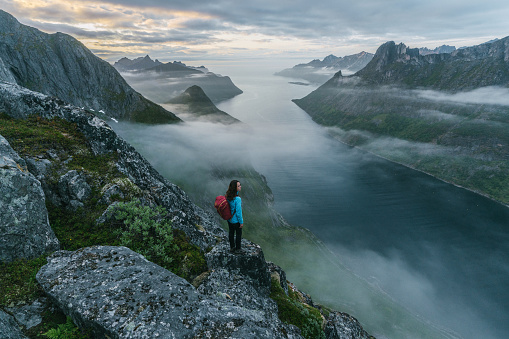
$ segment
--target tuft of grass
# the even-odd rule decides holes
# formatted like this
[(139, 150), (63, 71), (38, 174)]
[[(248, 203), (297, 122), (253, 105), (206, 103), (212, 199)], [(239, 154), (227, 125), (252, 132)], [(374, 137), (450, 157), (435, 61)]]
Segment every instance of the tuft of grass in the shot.
[(325, 339), (325, 334), (321, 326), (322, 322), (322, 318), (319, 310), (310, 306), (300, 302), (297, 295), (289, 288), (289, 295), (286, 294), (276, 279), (271, 279), (271, 292), (270, 297), (277, 303), (278, 309), (278, 315), (281, 321), (299, 327), (304, 338), (311, 339)]
[(30, 260), (24, 259), (19, 259), (9, 263), (4, 263), (0, 262), (0, 307), (12, 307), (18, 305), (32, 302), (42, 295), (42, 290), (35, 278), (36, 274), (41, 267), (46, 264), (46, 256), (42, 256)]

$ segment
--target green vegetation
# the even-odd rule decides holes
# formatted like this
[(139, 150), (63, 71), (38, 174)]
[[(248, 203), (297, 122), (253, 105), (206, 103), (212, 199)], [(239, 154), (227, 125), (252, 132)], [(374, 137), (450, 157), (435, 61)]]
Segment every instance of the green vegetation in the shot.
[(120, 227), (114, 227), (114, 233), (119, 239), (120, 244), (129, 248), (143, 255), (149, 260), (163, 266), (167, 266), (171, 264), (174, 259), (168, 254), (179, 249), (173, 242), (173, 237), (171, 223), (166, 217), (167, 212), (164, 208), (157, 206), (153, 207), (141, 205), (140, 200), (133, 200), (126, 203), (121, 202), (115, 205), (111, 213), (116, 221), (121, 223)]
[[(115, 163), (119, 157), (113, 152), (95, 157), (87, 140), (74, 124), (58, 118), (49, 120), (34, 116), (24, 120), (15, 120), (0, 112), (0, 134), (8, 140), (11, 146), (20, 156), (50, 160), (51, 164), (46, 175), (45, 185), (54, 192), (58, 191), (57, 187), (59, 178), (70, 170), (76, 170), (82, 174), (91, 188), (92, 193), (79, 209), (73, 211), (54, 204), (50, 199), (46, 199), (49, 222), (58, 239), (63, 250), (72, 250), (95, 245), (123, 245), (127, 246), (191, 282), (197, 276), (208, 269), (204, 255), (197, 246), (191, 244), (183, 231), (171, 229), (166, 210), (157, 206), (143, 206), (138, 199), (143, 195), (143, 191), (117, 170)], [(31, 303), (44, 294), (35, 277), (36, 273), (46, 262), (46, 255), (30, 260), (19, 260), (9, 263), (0, 263), (0, 307), (10, 307)], [(44, 311), (42, 324), (23, 332), (30, 338), (52, 337), (50, 338), (90, 338), (90, 334), (82, 329), (77, 330), (61, 312), (49, 310)], [(117, 208), (113, 208), (113, 217), (100, 225), (95, 221), (104, 213), (109, 203), (103, 199), (105, 190), (113, 185), (117, 185), (122, 193), (111, 197), (111, 201), (118, 201)]]
[(140, 98), (141, 102), (138, 106), (139, 108), (131, 113), (130, 120), (134, 122), (149, 124), (156, 124), (177, 123), (182, 121), (172, 113), (167, 111), (160, 106), (142, 97)]
[(60, 324), (55, 328), (53, 328), (43, 334), (47, 337), (51, 339), (77, 339), (84, 338), (84, 335), (79, 328), (75, 326), (70, 317), (67, 317), (66, 322), (62, 324)]
[(325, 333), (323, 332), (322, 325), (323, 320), (319, 310), (300, 301), (296, 293), (290, 288), (287, 296), (277, 280), (273, 278), (271, 282), (271, 292), (270, 297), (277, 303), (278, 309), (278, 316), (282, 321), (299, 327), (304, 338), (314, 339), (319, 338), (325, 338)]
[(36, 274), (41, 267), (46, 264), (46, 256), (42, 256), (31, 260), (20, 259), (10, 263), (0, 263), (0, 307), (11, 307), (19, 304), (23, 304), (32, 301), (41, 295), (42, 291), (35, 278)]

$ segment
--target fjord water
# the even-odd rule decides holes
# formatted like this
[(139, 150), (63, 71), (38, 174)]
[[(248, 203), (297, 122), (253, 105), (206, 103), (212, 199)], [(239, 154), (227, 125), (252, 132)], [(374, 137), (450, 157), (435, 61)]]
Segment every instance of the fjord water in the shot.
[(352, 270), (386, 292), (410, 310), (466, 338), (503, 338), (509, 336), (509, 208), (473, 193), (443, 182), (424, 174), (352, 149), (328, 138), (323, 128), (316, 126), (306, 114), (291, 103), (290, 99), (303, 97), (314, 88), (289, 84), (287, 79), (271, 76), (255, 78), (252, 74), (246, 78), (239, 77), (236, 82), (246, 93), (218, 106), (223, 110), (252, 125), (271, 123), (280, 132), (273, 136), (272, 146), (289, 152), (276, 152), (275, 157), (253, 162), (256, 168), (266, 176), (275, 197), (276, 208), (291, 224), (308, 228)]
[[(214, 72), (228, 75), (245, 93), (220, 104), (219, 108), (247, 124), (247, 128), (222, 127), (196, 123), (150, 130), (151, 138), (136, 137), (126, 126), (118, 125), (116, 129), (139, 149), (156, 167), (173, 166), (172, 171), (177, 172), (177, 167), (161, 159), (160, 152), (171, 152), (173, 163), (198, 161), (185, 153), (204, 148), (204, 157), (211, 155), (211, 143), (220, 144), (222, 139), (239, 160), (247, 157), (259, 173), (265, 175), (274, 195), (276, 208), (292, 225), (305, 227), (315, 234), (331, 252), (331, 256), (380, 292), (387, 295), (408, 310), (409, 314), (433, 328), (439, 328), (442, 338), (504, 338), (509, 336), (509, 208), (473, 193), (438, 180), (429, 176), (344, 145), (329, 137), (325, 128), (317, 125), (290, 100), (303, 97), (316, 87), (290, 84), (288, 79), (271, 75), (278, 69), (206, 65)], [(304, 267), (300, 273), (292, 269), (287, 271), (289, 280), (301, 287), (305, 286), (315, 301), (339, 305), (331, 294), (331, 286), (319, 286), (322, 280), (317, 277), (306, 277)], [(348, 309), (363, 323), (370, 323), (369, 318), (384, 318), (384, 305), (373, 306), (373, 313), (357, 311), (352, 303)], [(385, 332), (378, 328), (367, 328), (375, 336), (393, 338), (416, 338), (420, 337), (404, 331)], [(157, 145), (157, 139), (164, 140), (173, 151), (164, 151), (164, 145)], [(392, 324), (397, 328), (405, 328), (405, 324)], [(174, 151), (185, 146), (186, 152)]]

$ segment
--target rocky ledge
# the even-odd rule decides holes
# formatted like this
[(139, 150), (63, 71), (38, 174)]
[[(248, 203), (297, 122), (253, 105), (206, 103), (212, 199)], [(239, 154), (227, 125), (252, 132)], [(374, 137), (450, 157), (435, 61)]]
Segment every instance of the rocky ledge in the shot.
[[(230, 271), (220, 266), (210, 274), (203, 283), (205, 287), (197, 289), (188, 282), (165, 269), (148, 261), (142, 256), (125, 247), (110, 247), (98, 246), (82, 249), (74, 252), (58, 251), (48, 258), (48, 263), (37, 273), (37, 279), (45, 291), (66, 314), (70, 315), (76, 324), (93, 330), (94, 336), (100, 338), (191, 338), (195, 337), (222, 338), (300, 338), (298, 329), (292, 326), (283, 324), (277, 317), (277, 307), (274, 302), (268, 299), (268, 289), (260, 290), (252, 283), (257, 280), (247, 278), (239, 272)], [(240, 287), (227, 293), (225, 283)], [(258, 260), (263, 260), (263, 256), (258, 256)]]

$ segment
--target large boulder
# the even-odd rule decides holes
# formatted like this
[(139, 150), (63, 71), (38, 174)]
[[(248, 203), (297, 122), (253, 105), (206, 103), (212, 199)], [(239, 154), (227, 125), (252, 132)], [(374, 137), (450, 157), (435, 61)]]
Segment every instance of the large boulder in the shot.
[(36, 277), (43, 289), (66, 314), (70, 316), (77, 325), (92, 329), (95, 337), (102, 338), (193, 338), (197, 337), (210, 338), (301, 338), (294, 329), (280, 322), (276, 314), (246, 305), (240, 306), (222, 294), (204, 295), (198, 292), (190, 283), (125, 247), (95, 246), (73, 252), (59, 251), (48, 257), (48, 264), (42, 267)]
[(47, 210), (45, 204), (45, 197), (40, 183), (26, 168), (26, 164), (10, 146), (6, 139), (0, 136), (0, 261), (9, 262), (19, 258), (33, 258), (47, 252), (59, 249), (59, 242), (49, 224)]
[(21, 332), (20, 327), (12, 316), (0, 310), (0, 338), (17, 339), (26, 339), (27, 337)]

